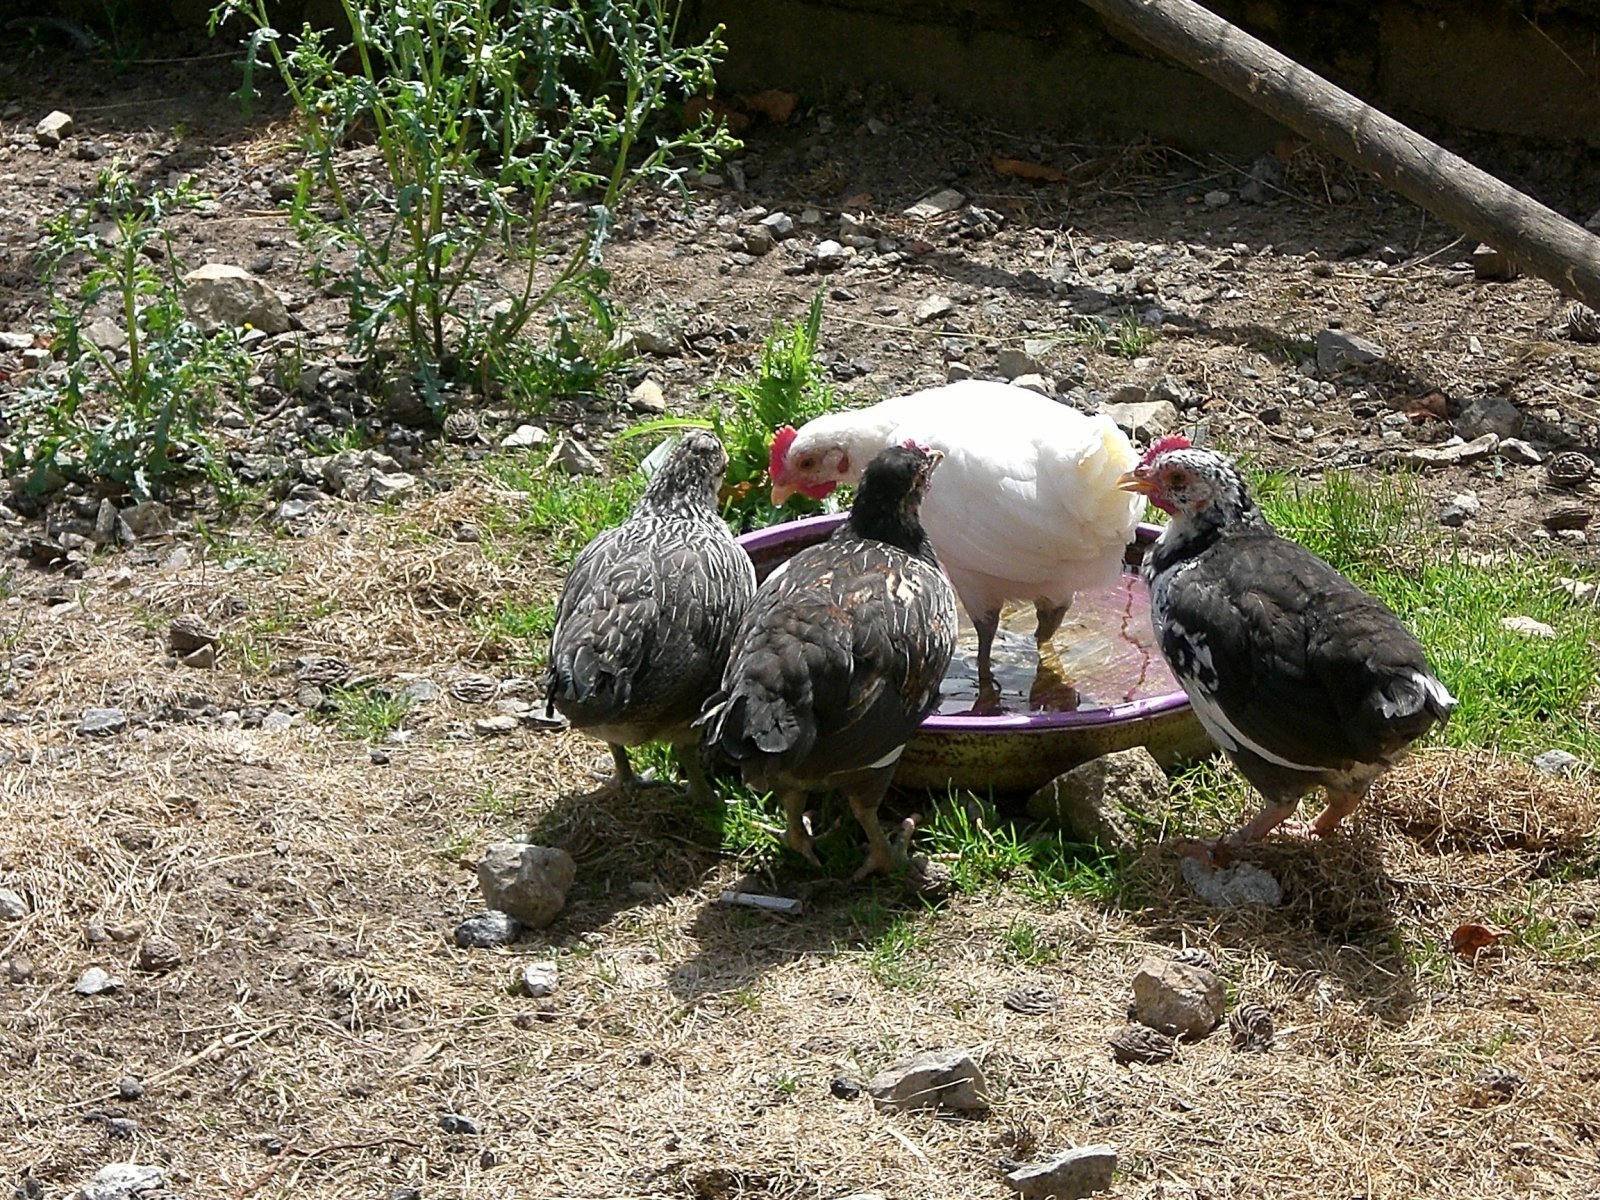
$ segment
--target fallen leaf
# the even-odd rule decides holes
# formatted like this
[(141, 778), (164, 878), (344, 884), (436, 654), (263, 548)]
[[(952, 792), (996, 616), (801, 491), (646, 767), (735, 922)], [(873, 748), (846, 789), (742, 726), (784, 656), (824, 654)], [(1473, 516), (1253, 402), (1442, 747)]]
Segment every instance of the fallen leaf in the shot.
[(1448, 418), (1448, 404), (1447, 397), (1439, 391), (1434, 391), (1425, 395), (1411, 398), (1406, 402), (1405, 415), (1413, 421), (1444, 420)]
[(1510, 931), (1491, 926), (1466, 922), (1458, 927), (1451, 933), (1450, 944), (1452, 951), (1463, 956), (1475, 958), (1484, 951), (1496, 946)]
[(913, 256), (921, 256), (932, 252), (935, 248), (932, 242), (922, 239), (917, 239), (905, 244), (903, 248), (906, 253)]
[(761, 115), (778, 124), (787, 123), (799, 105), (799, 98), (796, 94), (776, 89), (767, 89), (750, 95), (741, 95), (736, 98), (741, 107), (749, 112)]
[(1056, 167), (1020, 159), (998, 156), (994, 156), (991, 161), (992, 167), (998, 174), (1043, 181), (1058, 182), (1066, 178), (1065, 172)]
[(873, 196), (871, 192), (859, 192), (845, 197), (840, 206), (847, 209), (860, 208), (866, 208), (872, 204)]

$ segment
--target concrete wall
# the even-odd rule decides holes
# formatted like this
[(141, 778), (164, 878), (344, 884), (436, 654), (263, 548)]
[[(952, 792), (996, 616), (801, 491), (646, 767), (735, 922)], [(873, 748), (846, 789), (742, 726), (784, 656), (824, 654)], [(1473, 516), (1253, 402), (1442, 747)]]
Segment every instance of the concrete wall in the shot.
[[(727, 88), (784, 87), (812, 95), (877, 81), (1012, 122), (1045, 124), (1107, 138), (1150, 137), (1198, 150), (1247, 155), (1269, 148), (1283, 131), (1208, 82), (1114, 32), (1076, 0), (702, 0), (693, 7), (701, 24), (724, 23), (731, 52), (719, 78)], [(1600, 1), (1541, 3), (1457, 0), (1208, 0), (1209, 7), (1392, 115), (1438, 133), (1489, 132), (1600, 146)]]

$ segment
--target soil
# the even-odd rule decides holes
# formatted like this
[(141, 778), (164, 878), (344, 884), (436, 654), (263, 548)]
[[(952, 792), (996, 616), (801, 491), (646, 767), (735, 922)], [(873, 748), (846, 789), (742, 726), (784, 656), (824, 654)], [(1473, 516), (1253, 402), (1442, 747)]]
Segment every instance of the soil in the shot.
[[(109, 1162), (157, 1164), (180, 1196), (686, 1197), (1007, 1196), (997, 1160), (1038, 1161), (1077, 1143), (1118, 1146), (1117, 1196), (1572, 1196), (1600, 1184), (1593, 795), (1589, 785), (1476, 753), (1427, 752), (1387, 779), (1344, 839), (1260, 850), (1288, 898), (1280, 909), (1205, 907), (1156, 845), (1136, 857), (1115, 897), (1029, 894), (1021, 875), (929, 907), (897, 886), (830, 883), (802, 866), (726, 857), (718, 828), (663, 788), (627, 805), (595, 787), (608, 759), (599, 744), (517, 720), (503, 734), (462, 677), (486, 674), (506, 713), (519, 714), (538, 648), (490, 629), (482, 618), (513, 599), (549, 600), (560, 578), (542, 549), (504, 541), (508, 495), (461, 450), (381, 423), (372, 426), (429, 484), (393, 510), (329, 498), (292, 530), (266, 522), (275, 500), (230, 521), (184, 511), (175, 532), (88, 559), (71, 575), (19, 559), (0, 573), (0, 880), (26, 911), (0, 923), (0, 1055), (7, 1081), (0, 1173), (22, 1196), (71, 1196)], [(1568, 304), (1539, 280), (1477, 281), (1455, 233), (1308, 147), (1287, 144), (1245, 204), (1252, 164), (1199, 161), (1157, 146), (1091, 147), (1045, 131), (998, 131), (902, 96), (864, 93), (751, 128), (740, 166), (629, 212), (607, 261), (632, 322), (668, 322), (683, 335), (600, 402), (545, 414), (599, 450), (638, 417), (620, 399), (647, 372), (688, 412), (710, 382), (749, 370), (763, 337), (825, 291), (824, 354), (843, 390), (864, 399), (997, 370), (1001, 351), (1029, 348), (1064, 399), (1087, 407), (1168, 381), (1184, 426), (1262, 466), (1313, 479), (1334, 468), (1377, 472), (1469, 428), (1475, 398), (1510, 398), (1535, 457), (1600, 445), (1600, 348), (1561, 336)], [(291, 163), (286, 109), (239, 116), (232, 52), (181, 42), (115, 73), (48, 44), (0, 71), (0, 330), (30, 330), (48, 313), (32, 257), (41, 226), (118, 157), (152, 180), (190, 171), (218, 200), (211, 213), (176, 218), (180, 256), (245, 265), (279, 287), (304, 328), (286, 337), (313, 358), (341, 353), (339, 301), (306, 282), (305, 258), (269, 189)], [(1278, 1028), (1270, 1054), (1236, 1054), (1222, 1030), (1154, 1066), (1117, 1066), (1108, 1052), (1138, 962), (1191, 944), (1215, 953), (1233, 1000), (1266, 1004)], [(1416, 475), (1429, 506), (1475, 492), (1481, 509), (1440, 541), (1592, 562), (1587, 538), (1544, 529), (1550, 508), (1590, 494), (1554, 490), (1541, 463), (1494, 456)], [(460, 950), (450, 931), (481, 903), (472, 869), (484, 845), (515, 834), (571, 851), (580, 875), (557, 923), (498, 950)], [(946, 1045), (972, 1049), (991, 1082), (987, 1113), (879, 1112), (851, 1088), (905, 1054)], [(338, 656), (351, 678), (438, 684), (388, 741), (299, 711), (299, 690), (322, 656)], [(187, 613), (220, 631), (216, 669), (183, 667), (166, 652), (169, 623)], [(1357, 370), (1318, 370), (1315, 336), (1333, 326), (1381, 345), (1382, 361)], [(325, 398), (232, 431), (236, 447), (331, 420)], [(790, 919), (718, 903), (727, 888), (801, 897), (806, 915)], [(873, 241), (835, 270), (814, 267), (845, 214)], [(748, 252), (757, 209), (791, 215), (797, 231), (766, 254)], [(77, 130), (59, 150), (37, 148), (32, 126), (54, 107), (73, 114)], [(518, 995), (516, 971), (546, 958), (561, 970), (553, 997)], [(1510, 929), (1477, 955), (1450, 952), (1450, 932), (1467, 923)], [(1007, 1010), (1001, 998), (1030, 984), (1057, 994), (1046, 1016)], [(61, 513), (11, 514), (5, 533), (25, 548)], [(103, 737), (79, 733), (86, 709), (119, 707), (127, 727)], [(905, 209), (953, 186), (961, 206), (928, 220)], [(1124, 313), (1153, 336), (1130, 357), (1114, 346)], [(94, 997), (73, 988), (96, 965), (123, 983)], [(996, 156), (1060, 173), (1045, 182), (996, 171)], [(919, 306), (946, 296), (950, 313), (919, 324)], [(1083, 337), (1085, 317), (1106, 317), (1110, 340)], [(173, 940), (176, 962), (154, 963), (156, 937)], [(1579, 217), (1593, 198), (1546, 196)], [(487, 406), (491, 434), (519, 418)]]

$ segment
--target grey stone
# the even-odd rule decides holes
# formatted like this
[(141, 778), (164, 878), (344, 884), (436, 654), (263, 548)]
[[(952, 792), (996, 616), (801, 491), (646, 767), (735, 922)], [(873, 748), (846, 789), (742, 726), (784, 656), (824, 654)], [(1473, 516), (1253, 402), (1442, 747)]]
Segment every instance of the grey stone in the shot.
[(97, 1172), (90, 1182), (84, 1185), (79, 1192), (80, 1200), (139, 1200), (143, 1193), (164, 1191), (167, 1179), (162, 1168), (128, 1162), (108, 1165)]
[(1425, 467), (1445, 467), (1463, 465), (1483, 460), (1495, 452), (1501, 439), (1495, 433), (1486, 433), (1472, 441), (1449, 443), (1439, 446), (1425, 446), (1413, 448), (1405, 453), (1401, 460), (1411, 465)]
[(127, 347), (128, 339), (126, 332), (120, 324), (107, 318), (100, 318), (90, 322), (83, 327), (83, 337), (101, 351), (114, 352)]
[(505, 735), (516, 731), (519, 726), (519, 722), (516, 716), (505, 714), (499, 714), (492, 716), (474, 719), (472, 723), (473, 732), (479, 736), (489, 737)]
[(85, 711), (76, 732), (81, 736), (109, 736), (122, 731), (128, 723), (128, 719), (124, 711), (118, 708), (90, 708)]
[(173, 529), (174, 521), (170, 508), (164, 503), (157, 501), (143, 501), (122, 510), (120, 516), (136, 538), (149, 538), (168, 533)]
[(10, 352), (26, 350), (33, 347), (34, 335), (29, 332), (0, 330), (0, 352)]
[(172, 970), (183, 962), (184, 956), (181, 948), (175, 940), (162, 934), (150, 934), (142, 940), (137, 957), (137, 964), (140, 970), (153, 973), (160, 973)]
[(1447, 527), (1459, 528), (1481, 513), (1481, 502), (1474, 492), (1454, 494), (1441, 510), (1439, 522)]
[(1281, 886), (1274, 877), (1248, 862), (1225, 868), (1212, 868), (1194, 858), (1187, 857), (1182, 860), (1180, 871), (1183, 878), (1202, 901), (1217, 907), (1232, 907), (1251, 904), (1272, 907), (1281, 905), (1283, 897)]
[(1025, 351), (1014, 349), (1006, 349), (997, 354), (996, 367), (1003, 379), (1012, 380), (1019, 376), (1029, 374), (1043, 374), (1044, 367), (1031, 355)]
[(903, 1109), (934, 1107), (970, 1111), (987, 1110), (986, 1082), (982, 1070), (967, 1050), (951, 1049), (927, 1051), (896, 1063), (877, 1074), (867, 1085), (866, 1089), (880, 1107)]
[(615, 337), (613, 348), (627, 356), (646, 354), (662, 357), (674, 356), (682, 349), (682, 322), (664, 317), (658, 317), (647, 322), (624, 327)]
[(419, 484), (417, 478), (409, 473), (373, 471), (368, 479), (364, 492), (367, 499), (376, 502), (383, 502), (397, 499), (415, 490)]
[(1012, 385), (1034, 391), (1042, 395), (1049, 397), (1054, 395), (1054, 385), (1052, 380), (1040, 374), (1034, 373), (1028, 373), (1017, 376), (1010, 381)]
[(118, 1099), (129, 1102), (139, 1100), (144, 1096), (145, 1090), (143, 1083), (138, 1078), (131, 1076), (124, 1076), (118, 1080)]
[(454, 930), (453, 939), (456, 945), (463, 948), (492, 948), (505, 945), (516, 939), (521, 931), (521, 924), (508, 914), (500, 911), (486, 911), (463, 920)]
[(973, 378), (975, 373), (971, 366), (961, 361), (952, 361), (946, 364), (946, 377), (948, 382), (957, 382)]
[(1232, 198), (1228, 192), (1220, 190), (1215, 190), (1206, 192), (1202, 200), (1208, 209), (1215, 209), (1223, 207), (1229, 204)]
[(242, 328), (246, 326), (271, 334), (283, 333), (291, 329), (291, 322), (281, 297), (269, 284), (240, 267), (219, 263), (207, 263), (184, 275), (183, 306), (188, 315), (207, 332), (223, 328)]
[(1465, 402), (1454, 424), (1455, 431), (1468, 441), (1489, 433), (1497, 435), (1501, 439), (1514, 438), (1522, 431), (1524, 416), (1514, 403), (1502, 396), (1478, 396)]
[(1153, 441), (1169, 433), (1179, 425), (1180, 417), (1177, 407), (1169, 400), (1146, 400), (1135, 403), (1106, 403), (1101, 405), (1099, 411), (1108, 416), (1133, 439), (1140, 442)]
[(667, 409), (667, 402), (661, 385), (653, 379), (645, 378), (630, 391), (628, 397), (629, 404), (635, 411), (656, 414), (664, 413)]
[(771, 213), (761, 219), (757, 224), (762, 228), (766, 229), (773, 239), (780, 241), (792, 235), (795, 227), (795, 223), (792, 217), (780, 211)]
[(556, 461), (561, 470), (569, 476), (598, 476), (603, 474), (604, 468), (594, 454), (581, 443), (571, 438), (564, 438), (558, 448)]
[(955, 303), (950, 297), (940, 294), (934, 294), (921, 301), (916, 307), (913, 317), (915, 324), (922, 325), (948, 316), (955, 311)]
[(904, 215), (917, 219), (929, 219), (958, 209), (966, 203), (963, 193), (951, 188), (941, 190), (933, 195), (911, 205), (904, 210)]
[(1538, 465), (1543, 462), (1543, 456), (1535, 447), (1526, 441), (1515, 437), (1502, 438), (1496, 449), (1496, 453), (1510, 462), (1522, 465)]
[(547, 926), (561, 910), (576, 872), (572, 857), (564, 850), (512, 842), (504, 842), (488, 846), (477, 868), (478, 879), (490, 909), (506, 912), (524, 924), (536, 927)]
[(268, 732), (280, 732), (291, 728), (294, 723), (294, 715), (280, 710), (274, 710), (264, 715), (261, 721), (261, 729)]
[(517, 990), (523, 995), (534, 998), (543, 998), (553, 995), (557, 991), (559, 980), (557, 964), (551, 961), (542, 961), (525, 964), (518, 970), (516, 982)]
[(1172, 376), (1167, 375), (1161, 377), (1149, 390), (1145, 399), (1150, 402), (1159, 402), (1164, 401), (1171, 404), (1180, 411), (1198, 407), (1202, 399), (1195, 391)]
[(1346, 370), (1363, 367), (1384, 361), (1387, 355), (1384, 348), (1373, 342), (1342, 330), (1324, 329), (1316, 337), (1316, 359), (1319, 372), (1325, 377), (1334, 375)]
[(531, 424), (519, 424), (515, 430), (500, 441), (500, 446), (507, 449), (528, 448), (537, 448), (549, 443), (549, 433), (541, 427)]
[(1167, 776), (1146, 748), (1140, 746), (1094, 758), (1060, 775), (1032, 794), (1027, 801), (1028, 815), (1055, 823), (1072, 841), (1099, 845), (1103, 850), (1122, 851), (1134, 849), (1140, 840), (1137, 826), (1128, 814), (1147, 814), (1163, 810), (1171, 788)]
[(16, 891), (5, 888), (0, 888), (0, 920), (12, 921), (19, 920), (27, 916), (28, 908), (25, 899)]
[(1581, 771), (1585, 765), (1582, 759), (1564, 750), (1552, 749), (1533, 756), (1532, 763), (1536, 770), (1544, 774), (1561, 777), (1574, 775)]
[(432, 679), (418, 678), (407, 682), (397, 695), (397, 699), (408, 705), (435, 702), (441, 697), (441, 689)]
[(37, 123), (34, 132), (35, 139), (40, 145), (53, 147), (59, 146), (64, 138), (71, 135), (74, 127), (73, 118), (68, 114), (59, 110), (53, 110)]
[(824, 271), (836, 269), (848, 262), (852, 252), (839, 242), (831, 239), (826, 239), (819, 242), (812, 251), (810, 262), (816, 269)]
[(447, 1113), (440, 1116), (438, 1122), (439, 1126), (446, 1134), (461, 1135), (475, 1135), (481, 1132), (481, 1126), (473, 1119), (459, 1114)]
[(1151, 958), (1144, 961), (1134, 976), (1132, 985), (1136, 1018), (1140, 1023), (1170, 1036), (1192, 1039), (1202, 1038), (1216, 1026), (1226, 1010), (1226, 995), (1221, 982), (1214, 973), (1202, 967), (1174, 961), (1163, 961)]
[(1068, 1150), (1045, 1162), (1020, 1166), (1006, 1174), (1005, 1181), (1027, 1200), (1076, 1200), (1111, 1186), (1117, 1162), (1117, 1151), (1110, 1144), (1095, 1144)]
[(81, 973), (74, 985), (74, 989), (79, 995), (92, 996), (119, 990), (123, 985), (123, 981), (119, 978), (114, 977), (100, 967), (90, 967)]

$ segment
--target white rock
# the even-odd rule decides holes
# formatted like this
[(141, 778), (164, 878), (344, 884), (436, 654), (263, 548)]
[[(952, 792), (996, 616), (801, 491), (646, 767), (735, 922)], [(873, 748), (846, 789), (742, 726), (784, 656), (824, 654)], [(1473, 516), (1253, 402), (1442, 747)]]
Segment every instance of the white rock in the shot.
[(185, 275), (182, 303), (189, 316), (208, 333), (226, 327), (241, 328), (247, 325), (270, 334), (284, 333), (292, 327), (288, 313), (277, 292), (267, 283), (240, 267), (218, 263), (207, 263)]
[(162, 1168), (131, 1163), (115, 1163), (102, 1168), (79, 1192), (80, 1200), (139, 1200), (140, 1194), (163, 1190), (167, 1182)]
[(1212, 869), (1193, 857), (1185, 857), (1179, 866), (1182, 877), (1203, 901), (1217, 907), (1231, 907), (1245, 905), (1280, 906), (1283, 898), (1282, 887), (1274, 877), (1260, 868), (1248, 863), (1220, 869)]
[(53, 110), (38, 122), (35, 128), (35, 138), (40, 145), (49, 146), (58, 146), (64, 138), (72, 133), (74, 126), (73, 118), (68, 114), (59, 110)]
[(1055, 391), (1053, 381), (1045, 376), (1035, 373), (1030, 373), (1017, 376), (1009, 382), (1014, 386), (1031, 390), (1048, 397), (1053, 396)]
[(8, 352), (24, 350), (33, 347), (34, 335), (27, 332), (16, 332), (0, 330), (0, 352)]
[(1133, 439), (1141, 444), (1151, 442), (1169, 433), (1177, 427), (1181, 419), (1178, 409), (1170, 400), (1146, 400), (1135, 403), (1103, 403), (1099, 411), (1108, 416)]
[(120, 989), (124, 985), (122, 980), (112, 976), (101, 967), (90, 967), (80, 975), (74, 986), (74, 990), (81, 995), (92, 996)]
[(1557, 631), (1552, 626), (1525, 615), (1517, 615), (1502, 618), (1499, 623), (1502, 628), (1510, 632), (1529, 637), (1552, 640), (1558, 636)]
[(93, 345), (100, 350), (114, 352), (125, 347), (128, 342), (127, 334), (118, 323), (106, 318), (99, 318), (83, 326), (83, 336)]
[(867, 1090), (880, 1107), (906, 1109), (937, 1107), (961, 1110), (986, 1110), (989, 1106), (983, 1072), (969, 1052), (964, 1050), (933, 1050), (897, 1062), (875, 1076), (867, 1085)]
[(933, 294), (919, 303), (914, 313), (914, 324), (921, 325), (949, 315), (955, 311), (955, 303), (950, 297), (940, 294)]
[(522, 994), (534, 998), (543, 998), (552, 995), (557, 991), (559, 979), (556, 962), (542, 961), (524, 964), (518, 972), (517, 987)]
[(542, 428), (532, 424), (522, 424), (504, 438), (499, 443), (502, 448), (536, 448), (548, 444), (549, 434)]
[(944, 189), (904, 209), (904, 215), (918, 219), (927, 219), (957, 210), (965, 204), (965, 198), (962, 193), (954, 189)]
[(659, 414), (666, 411), (667, 405), (663, 390), (660, 384), (653, 379), (645, 378), (629, 392), (628, 400), (634, 411)]
[(1005, 1176), (1006, 1182), (1020, 1193), (1024, 1200), (1076, 1200), (1111, 1186), (1117, 1162), (1117, 1153), (1110, 1144), (1096, 1144), (1069, 1150), (1046, 1162), (1018, 1167)]
[(396, 499), (415, 490), (419, 483), (413, 475), (401, 472), (387, 472), (375, 471), (370, 475), (365, 488), (365, 495), (369, 500), (380, 502)]

